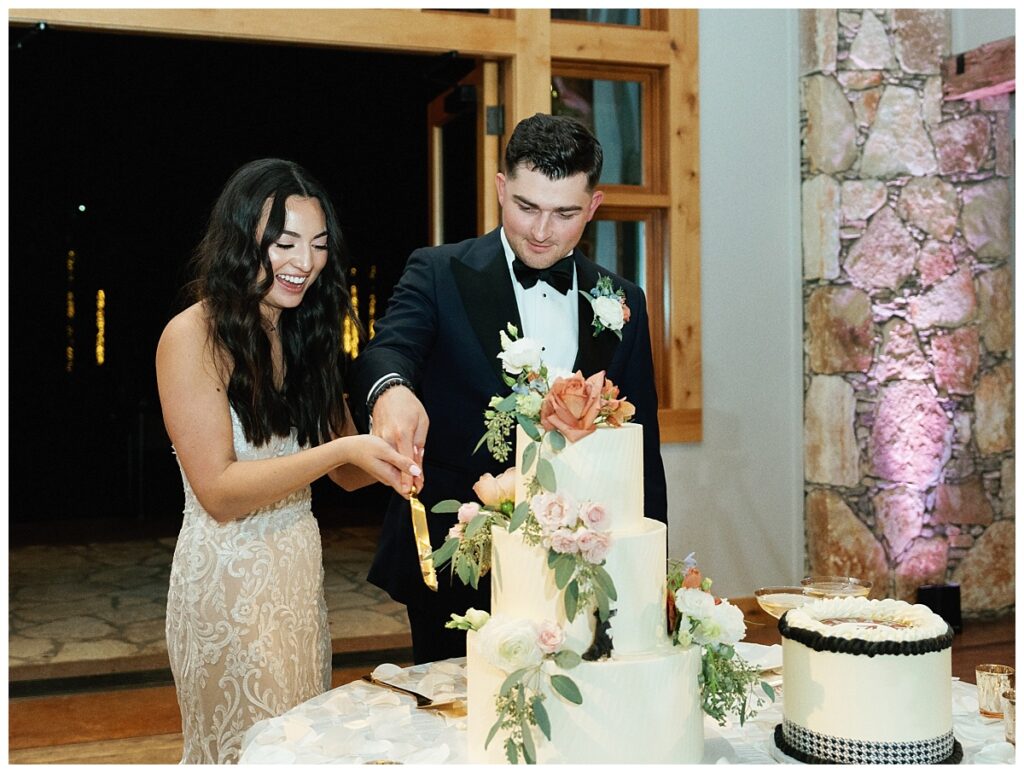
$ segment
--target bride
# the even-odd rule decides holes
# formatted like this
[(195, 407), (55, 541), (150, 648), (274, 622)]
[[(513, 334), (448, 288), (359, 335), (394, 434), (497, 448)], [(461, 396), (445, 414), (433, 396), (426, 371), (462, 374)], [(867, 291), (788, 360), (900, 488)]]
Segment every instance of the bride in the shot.
[(207, 231), (196, 253), (197, 278), (192, 286), (195, 303), (170, 320), (157, 347), (156, 368), (163, 418), (182, 472), (185, 495), (184, 517), (171, 568), (166, 624), (168, 651), (182, 717), (184, 744), (182, 763), (236, 763), (245, 731), (257, 721), (282, 713), (330, 688), (331, 652), (324, 595), (320, 535), (310, 508), (310, 483), (325, 474), (347, 490), (380, 480), (406, 497), (421, 474), (418, 467), (379, 438), (354, 434), (343, 395), (341, 321), (350, 311), (339, 223), (323, 188), (300, 167), (288, 161), (268, 159), (248, 163), (232, 175), (213, 208)]

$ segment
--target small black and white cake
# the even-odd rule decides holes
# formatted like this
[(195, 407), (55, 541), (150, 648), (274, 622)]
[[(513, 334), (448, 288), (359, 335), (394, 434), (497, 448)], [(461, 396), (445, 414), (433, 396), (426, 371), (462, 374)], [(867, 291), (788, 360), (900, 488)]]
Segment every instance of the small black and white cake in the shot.
[(807, 763), (892, 764), (959, 762), (962, 752), (952, 733), (951, 650), (953, 631), (943, 619), (924, 606), (891, 599), (874, 600), (848, 597), (823, 599), (787, 612), (778, 623), (783, 645), (783, 723), (776, 727), (775, 744), (788, 756)]

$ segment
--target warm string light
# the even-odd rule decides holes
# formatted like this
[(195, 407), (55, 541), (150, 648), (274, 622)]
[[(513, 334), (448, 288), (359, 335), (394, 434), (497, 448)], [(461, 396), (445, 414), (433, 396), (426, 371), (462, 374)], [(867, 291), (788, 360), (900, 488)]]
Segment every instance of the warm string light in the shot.
[(66, 267), (67, 286), (66, 297), (66, 346), (65, 350), (66, 362), (65, 368), (67, 373), (73, 372), (74, 366), (74, 327), (73, 322), (75, 317), (74, 278), (74, 272), (76, 253), (73, 249), (67, 252)]
[(358, 319), (358, 312), (359, 302), (357, 286), (355, 282), (356, 270), (353, 266), (349, 272), (353, 280), (349, 287), (351, 313), (346, 315), (343, 321), (343, 349), (350, 358), (354, 358), (358, 355), (359, 345), (358, 328), (354, 321)]
[(97, 365), (103, 365), (105, 361), (105, 307), (106, 303), (104, 290), (100, 289), (97, 293), (96, 300), (96, 326), (97, 330), (95, 351), (96, 361)]

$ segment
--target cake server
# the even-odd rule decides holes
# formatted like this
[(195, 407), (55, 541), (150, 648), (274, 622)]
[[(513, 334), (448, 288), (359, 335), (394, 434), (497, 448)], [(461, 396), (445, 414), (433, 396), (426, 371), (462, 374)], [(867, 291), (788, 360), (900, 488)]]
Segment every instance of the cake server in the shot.
[(432, 558), (433, 549), (431, 545), (426, 516), (425, 508), (416, 497), (417, 491), (413, 486), (409, 499), (411, 510), (412, 523), (418, 554), (421, 574), (426, 585), (433, 591), (437, 590), (437, 580)]
[(460, 709), (465, 707), (465, 700), (461, 699), (455, 699), (439, 702), (434, 702), (433, 699), (409, 689), (397, 686), (374, 678), (370, 673), (361, 677), (362, 680), (371, 684), (403, 694), (407, 695), (415, 699), (417, 707), (422, 709), (433, 710)]

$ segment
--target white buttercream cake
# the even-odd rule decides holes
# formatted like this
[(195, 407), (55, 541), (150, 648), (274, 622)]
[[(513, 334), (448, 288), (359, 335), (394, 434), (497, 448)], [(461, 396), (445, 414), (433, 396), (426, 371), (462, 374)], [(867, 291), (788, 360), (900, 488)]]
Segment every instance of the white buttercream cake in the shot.
[(959, 760), (961, 753), (952, 731), (951, 666), (952, 631), (945, 621), (926, 607), (894, 599), (827, 598), (788, 611), (778, 623), (783, 645), (783, 723), (776, 728), (775, 743), (782, 752), (802, 762), (867, 764), (886, 763), (934, 763)]
[[(694, 763), (703, 757), (703, 716), (698, 681), (702, 658), (699, 647), (673, 647), (666, 625), (666, 526), (643, 516), (643, 426), (628, 424), (619, 428), (601, 428), (549, 458), (554, 468), (559, 494), (604, 505), (613, 539), (604, 566), (615, 582), (617, 597), (609, 627), (614, 649), (607, 659), (585, 662), (566, 672), (579, 688), (583, 701), (576, 706), (549, 692), (544, 703), (551, 723), (551, 740), (535, 734), (537, 763)], [(594, 638), (594, 617), (586, 610), (569, 623), (543, 547), (525, 544), (521, 530), (511, 533), (496, 527), (492, 532), (491, 615), (557, 622), (567, 628), (566, 647), (582, 654)], [(507, 675), (482, 656), (479, 632), (470, 631), (467, 638), (468, 718), (469, 761), (505, 763), (503, 746), (496, 738), (485, 748), (487, 737), (496, 720), (495, 697)], [(522, 456), (529, 439), (520, 428), (517, 437), (517, 470), (522, 470)], [(526, 482), (521, 475), (517, 485), (517, 503), (526, 499)]]

